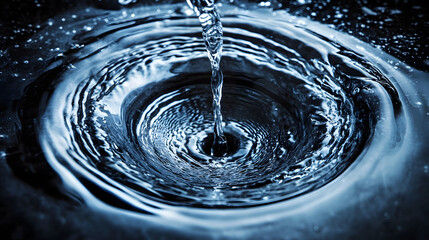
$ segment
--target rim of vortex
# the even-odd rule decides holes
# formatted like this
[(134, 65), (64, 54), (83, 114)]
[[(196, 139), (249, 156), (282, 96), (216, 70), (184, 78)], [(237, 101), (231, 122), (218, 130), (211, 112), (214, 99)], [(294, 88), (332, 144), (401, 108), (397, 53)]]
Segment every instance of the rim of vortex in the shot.
[[(79, 192), (85, 196), (85, 198), (92, 198), (92, 201), (96, 199), (91, 193), (84, 188), (76, 175), (75, 175), (70, 172), (75, 172), (92, 181), (100, 181), (100, 179), (97, 179), (90, 173), (85, 169), (80, 166), (74, 165), (70, 162), (66, 162), (64, 159), (60, 162), (56, 161), (50, 161), (51, 164), (54, 165), (56, 170), (61, 173), (62, 177), (65, 177), (71, 180), (70, 185), (74, 185), (73, 189), (74, 188), (79, 189)], [(124, 199), (128, 200), (133, 205), (143, 211), (147, 211), (151, 213), (156, 213), (164, 215), (160, 209), (160, 207), (165, 209), (170, 208), (175, 208), (175, 206), (167, 205), (151, 200), (147, 199), (143, 202), (136, 202), (125, 195), (133, 196), (134, 194), (126, 189), (122, 189), (118, 186), (113, 187), (108, 185), (108, 188), (114, 192), (116, 192)], [(52, 149), (48, 149), (44, 148), (45, 153), (49, 159), (56, 159), (64, 153), (55, 153)], [(110, 184), (108, 179), (103, 179), (104, 183), (99, 182), (103, 184), (109, 183)], [(71, 170), (66, 168), (66, 166), (80, 170)], [(46, 143), (47, 139), (43, 138), (40, 140)], [(48, 143), (44, 146), (53, 146)], [(185, 211), (195, 211), (193, 210), (189, 209)], [(100, 203), (99, 200), (96, 205)], [(46, 126), (42, 127), (46, 129)], [(337, 33), (332, 30), (332, 32)], [(330, 29), (323, 29), (326, 30)]]

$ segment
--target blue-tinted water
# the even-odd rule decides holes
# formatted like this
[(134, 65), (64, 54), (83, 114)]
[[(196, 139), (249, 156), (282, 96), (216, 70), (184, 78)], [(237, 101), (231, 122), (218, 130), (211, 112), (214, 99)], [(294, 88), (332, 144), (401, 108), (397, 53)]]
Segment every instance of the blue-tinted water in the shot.
[(47, 64), (43, 69), (35, 70), (33, 82), (25, 90), (25, 95), (17, 105), (23, 125), (34, 129), (45, 159), (61, 179), (62, 192), (77, 199), (96, 213), (122, 218), (180, 232), (190, 232), (212, 238), (261, 238), (265, 236), (276, 238), (300, 238), (314, 234), (318, 236), (344, 236), (360, 223), (395, 213), (395, 206), (414, 198), (408, 194), (419, 191), (411, 187), (414, 180), (427, 178), (428, 105), (428, 74), (409, 67), (396, 59), (352, 37), (320, 24), (279, 11), (260, 9), (249, 10), (225, 4), (219, 6), (223, 27), (222, 69), (224, 80), (222, 104), (222, 128), (229, 147), (224, 157), (213, 157), (211, 153), (217, 111), (213, 111), (210, 80), (215, 72), (207, 55), (206, 44), (201, 36), (201, 26), (194, 12), (184, 4), (167, 4), (108, 12), (88, 8), (73, 14), (75, 20), (59, 29), (56, 23), (33, 36), (36, 40), (29, 48), (53, 49), (34, 57)]
[[(211, 146), (210, 155), (214, 156), (225, 157), (228, 152), (227, 140), (224, 134), (223, 127), (223, 119), (221, 111), (221, 104), (223, 80), (223, 74), (220, 68), (220, 62), (222, 53), (223, 37), (223, 29), (220, 16), (214, 3), (214, 1), (207, 0), (199, 1), (188, 0), (187, 2), (190, 8), (194, 10), (199, 19), (202, 26), (202, 33), (205, 45), (206, 46), (212, 70), (211, 83), (211, 88), (213, 96), (213, 112), (214, 124), (213, 137), (207, 138), (207, 140), (212, 142)], [(204, 145), (204, 141), (199, 143)], [(205, 145), (207, 145), (207, 141), (205, 141)]]

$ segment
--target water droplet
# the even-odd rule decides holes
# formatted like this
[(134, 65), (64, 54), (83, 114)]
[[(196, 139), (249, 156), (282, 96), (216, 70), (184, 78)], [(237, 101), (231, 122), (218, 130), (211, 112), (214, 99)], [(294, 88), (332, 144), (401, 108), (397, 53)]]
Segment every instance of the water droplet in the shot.
[(297, 24), (301, 26), (306, 26), (307, 24), (308, 23), (304, 20), (301, 19), (297, 21)]
[(92, 29), (92, 27), (86, 25), (82, 28), (86, 31), (91, 31)]
[(75, 67), (74, 65), (70, 63), (67, 67), (69, 69), (76, 69), (76, 65)]
[(379, 15), (374, 11), (372, 10), (367, 7), (364, 6), (361, 8), (363, 12), (369, 15), (374, 16)]
[(137, 0), (118, 0), (119, 4), (123, 5), (127, 5), (131, 3), (133, 3)]
[(188, 16), (192, 16), (194, 13), (192, 9), (188, 9), (190, 8), (186, 6), (185, 8), (181, 8), (183, 9), (183, 13), (184, 13)]
[(312, 2), (312, 0), (297, 0), (297, 3), (301, 5), (308, 4)]
[(271, 6), (271, 2), (269, 1), (264, 1), (266, 2), (263, 1), (258, 4), (260, 7), (267, 7)]

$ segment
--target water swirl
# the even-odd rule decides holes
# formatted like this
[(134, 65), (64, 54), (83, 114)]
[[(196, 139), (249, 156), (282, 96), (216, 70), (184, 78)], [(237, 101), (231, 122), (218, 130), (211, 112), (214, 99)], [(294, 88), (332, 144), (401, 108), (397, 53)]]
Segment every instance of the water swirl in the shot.
[[(334, 31), (317, 25), (311, 27), (300, 24), (300, 20), (285, 13), (277, 18), (268, 19), (258, 12), (247, 12), (234, 7), (224, 10), (223, 25), (224, 40), (221, 67), (224, 72), (224, 88), (222, 104), (223, 128), (229, 147), (225, 157), (212, 157), (214, 119), (210, 86), (211, 69), (198, 20), (181, 5), (173, 13), (170, 6), (156, 14), (123, 20), (114, 15), (105, 18), (113, 19), (101, 27), (82, 32), (75, 39), (82, 47), (72, 49), (60, 57), (61, 63), (54, 59), (46, 72), (36, 81), (49, 83), (51, 91), (40, 100), (48, 104), (39, 118), (39, 140), (47, 160), (60, 175), (70, 191), (82, 198), (90, 205), (103, 203), (107, 206), (168, 217), (173, 211), (174, 219), (184, 218), (195, 223), (209, 215), (219, 217), (222, 212), (205, 212), (211, 209), (256, 211), (257, 207), (283, 203), (317, 190), (336, 180), (349, 167), (380, 146), (387, 146), (377, 135), (381, 124), (394, 128), (394, 121), (403, 111), (398, 83), (391, 80), (396, 73), (386, 74), (385, 69), (374, 63), (372, 56), (361, 54), (353, 50), (355, 42), (347, 38), (340, 41), (321, 33)], [(150, 14), (150, 7), (145, 7), (143, 11)]]

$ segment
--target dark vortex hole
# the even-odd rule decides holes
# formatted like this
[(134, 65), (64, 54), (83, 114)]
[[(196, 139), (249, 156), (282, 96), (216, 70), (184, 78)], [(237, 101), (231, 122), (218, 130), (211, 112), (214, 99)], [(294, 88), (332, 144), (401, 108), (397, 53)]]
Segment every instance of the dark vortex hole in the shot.
[[(238, 138), (231, 134), (227, 133), (225, 133), (226, 142), (226, 146), (217, 146), (219, 147), (213, 146), (214, 136), (213, 132), (210, 134), (208, 134), (206, 138), (202, 140), (201, 146), (201, 150), (208, 155), (212, 155), (216, 157), (222, 157), (234, 154), (238, 151), (240, 144), (240, 142)], [(212, 152), (212, 147), (213, 149), (213, 155)]]

